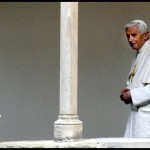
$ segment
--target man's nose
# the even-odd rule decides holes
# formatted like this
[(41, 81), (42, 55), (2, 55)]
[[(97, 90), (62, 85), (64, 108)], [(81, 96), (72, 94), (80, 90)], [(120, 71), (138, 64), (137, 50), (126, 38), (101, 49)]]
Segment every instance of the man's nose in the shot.
[(131, 36), (129, 36), (128, 41), (131, 42), (133, 41), (133, 37)]

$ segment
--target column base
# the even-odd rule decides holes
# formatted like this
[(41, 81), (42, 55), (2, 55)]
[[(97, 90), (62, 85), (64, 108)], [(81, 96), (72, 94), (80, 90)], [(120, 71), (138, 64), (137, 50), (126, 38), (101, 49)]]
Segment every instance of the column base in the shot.
[(59, 118), (58, 120), (54, 122), (54, 138), (56, 141), (65, 140), (77, 139), (81, 139), (82, 138), (82, 134), (83, 126), (82, 121), (79, 120), (77, 115), (59, 115), (58, 118)]

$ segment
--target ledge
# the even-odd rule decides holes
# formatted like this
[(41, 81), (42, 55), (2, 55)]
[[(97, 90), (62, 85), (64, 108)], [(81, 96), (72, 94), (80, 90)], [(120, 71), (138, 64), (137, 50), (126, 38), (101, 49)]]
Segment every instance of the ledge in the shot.
[(97, 138), (93, 139), (88, 139), (72, 140), (74, 141), (69, 140), (59, 141), (57, 142), (53, 140), (49, 140), (31, 141), (14, 141), (4, 142), (0, 142), (0, 148), (150, 148), (150, 138)]

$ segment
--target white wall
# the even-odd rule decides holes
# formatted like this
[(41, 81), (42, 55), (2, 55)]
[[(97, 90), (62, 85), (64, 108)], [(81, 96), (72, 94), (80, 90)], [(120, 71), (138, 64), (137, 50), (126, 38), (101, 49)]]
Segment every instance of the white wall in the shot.
[[(0, 141), (29, 140), (42, 140), (53, 139), (53, 123), (58, 119), (59, 111), (59, 80), (60, 30), (60, 2), (1, 2), (0, 5), (0, 113), (2, 117), (0, 120)], [(121, 102), (119, 97), (121, 88), (125, 86), (125, 81), (128, 73), (133, 52), (128, 45), (124, 32), (124, 25), (129, 21), (136, 19), (143, 19), (150, 27), (150, 22), (149, 18), (150, 14), (150, 3), (132, 2), (79, 2), (79, 46), (78, 56), (79, 60), (78, 73), (78, 115), (80, 120), (83, 121), (83, 138), (118, 137), (123, 136), (128, 115), (131, 107)]]

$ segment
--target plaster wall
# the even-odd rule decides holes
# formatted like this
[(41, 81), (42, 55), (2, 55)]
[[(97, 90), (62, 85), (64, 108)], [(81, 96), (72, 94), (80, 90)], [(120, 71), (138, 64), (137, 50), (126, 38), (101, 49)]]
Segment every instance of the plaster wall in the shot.
[[(48, 140), (53, 139), (53, 133), (54, 121), (58, 120), (59, 110), (59, 85), (60, 61), (60, 2), (0, 2), (0, 112), (1, 116), (0, 123), (0, 141), (40, 140)], [(78, 42), (78, 115), (80, 120), (83, 121), (83, 138), (116, 137), (122, 137), (123, 135), (128, 115), (130, 110), (130, 106), (124, 104), (119, 97), (121, 88), (125, 86), (126, 77), (127, 77), (131, 61), (134, 51), (129, 48), (124, 32), (124, 25), (128, 22), (134, 19), (143, 19), (150, 27), (150, 22), (149, 18), (150, 14), (150, 2), (79, 2), (79, 28), (78, 33), (79, 37)]]

